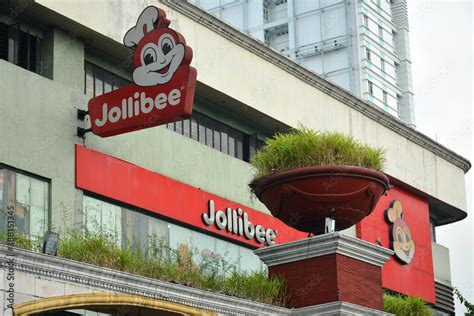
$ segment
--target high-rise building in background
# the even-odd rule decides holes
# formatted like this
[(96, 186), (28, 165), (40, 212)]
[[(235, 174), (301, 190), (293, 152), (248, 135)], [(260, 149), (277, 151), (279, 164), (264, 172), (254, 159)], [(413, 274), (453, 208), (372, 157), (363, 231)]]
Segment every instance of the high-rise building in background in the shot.
[(360, 0), (356, 1), (344, 0), (189, 0), (194, 4), (206, 10), (241, 30), (262, 41), (293, 60), (348, 90), (355, 95), (377, 106), (413, 127), (415, 123), (408, 32), (407, 0)]

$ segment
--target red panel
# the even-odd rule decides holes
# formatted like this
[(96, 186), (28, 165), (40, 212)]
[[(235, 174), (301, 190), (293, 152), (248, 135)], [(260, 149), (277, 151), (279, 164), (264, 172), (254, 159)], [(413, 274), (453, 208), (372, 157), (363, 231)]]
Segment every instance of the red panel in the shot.
[(254, 239), (249, 240), (242, 236), (231, 233), (226, 230), (220, 230), (214, 225), (208, 226), (203, 223), (202, 214), (208, 212), (208, 200), (214, 200), (216, 210), (229, 208), (234, 209), (241, 208), (248, 213), (250, 221), (255, 225), (259, 224), (266, 228), (270, 228), (277, 232), (276, 243), (281, 243), (305, 238), (307, 234), (294, 230), (275, 218), (215, 195), (137, 166), (127, 162), (81, 146), (76, 144), (76, 187), (165, 216), (181, 222), (186, 223), (205, 230), (258, 247), (263, 246)]
[(390, 206), (390, 202), (394, 200), (398, 200), (402, 202), (404, 213), (404, 219), (409, 226), (415, 245), (415, 253), (412, 261), (408, 264), (404, 264), (392, 257), (385, 265), (382, 272), (384, 289), (385, 288), (404, 294), (420, 297), (431, 303), (435, 303), (434, 273), (433, 269), (428, 202), (409, 192), (399, 188), (392, 188), (379, 202), (375, 210), (366, 218), (357, 225), (358, 237), (373, 243), (378, 239), (384, 247), (390, 248), (389, 224), (385, 221), (384, 214), (385, 210)]

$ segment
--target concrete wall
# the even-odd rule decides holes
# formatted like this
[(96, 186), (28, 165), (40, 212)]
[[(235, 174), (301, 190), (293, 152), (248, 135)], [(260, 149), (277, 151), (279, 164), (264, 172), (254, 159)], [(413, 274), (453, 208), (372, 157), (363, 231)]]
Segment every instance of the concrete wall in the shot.
[[(161, 4), (172, 21), (172, 26), (184, 34), (194, 53), (193, 65), (198, 69), (198, 79), (205, 84), (291, 126), (296, 126), (300, 123), (318, 129), (338, 130), (352, 135), (368, 144), (387, 148), (387, 173), (419, 189), (461, 209), (465, 209), (464, 172), (456, 166), (371, 119), (328, 94), (321, 91), (189, 18)], [(83, 94), (83, 67), (84, 45), (77, 39), (55, 29), (54, 34), (54, 82), (26, 71), (0, 60), (3, 104), (1, 108), (7, 123), (0, 126), (2, 135), (9, 135), (0, 139), (1, 146), (10, 150), (0, 152), (0, 161), (52, 179), (53, 210), (60, 210), (63, 204), (68, 204), (70, 210), (80, 206), (81, 199), (77, 196), (74, 203), (72, 197), (78, 194), (73, 187), (74, 179), (74, 165), (73, 144), (81, 141), (74, 136), (77, 124), (75, 108), (85, 108), (87, 101)], [(246, 185), (251, 176), (250, 166), (244, 162), (218, 152), (160, 127), (103, 140), (91, 134), (87, 135), (86, 145), (251, 207), (264, 211), (264, 207), (249, 196)], [(134, 24), (142, 9), (154, 1), (119, 1), (111, 8), (105, 1), (90, 2), (86, 11), (80, 4), (50, 0), (40, 0), (38, 2), (119, 42), (128, 28)], [(45, 140), (50, 140), (48, 146), (38, 149)], [(26, 154), (36, 159), (18, 159)], [(24, 87), (29, 87), (28, 93), (23, 92)], [(178, 141), (184, 146), (175, 146)], [(20, 121), (25, 127), (18, 127)]]

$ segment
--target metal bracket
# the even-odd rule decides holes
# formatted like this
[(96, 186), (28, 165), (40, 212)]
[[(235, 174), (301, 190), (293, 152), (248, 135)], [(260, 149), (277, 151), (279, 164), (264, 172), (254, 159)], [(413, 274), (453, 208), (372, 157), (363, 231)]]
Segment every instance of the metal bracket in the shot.
[(85, 134), (92, 131), (92, 129), (91, 128), (85, 129), (86, 128), (77, 127), (77, 136), (81, 138), (85, 138)]
[(85, 110), (79, 109), (77, 111), (77, 119), (83, 121), (84, 121), (85, 117), (85, 116), (89, 115), (89, 112)]

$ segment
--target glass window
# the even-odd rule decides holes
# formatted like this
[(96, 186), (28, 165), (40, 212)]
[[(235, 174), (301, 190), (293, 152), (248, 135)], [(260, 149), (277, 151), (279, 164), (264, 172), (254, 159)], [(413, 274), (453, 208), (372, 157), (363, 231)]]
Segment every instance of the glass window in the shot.
[(371, 94), (373, 94), (373, 83), (369, 81), (368, 82), (368, 92)]
[(191, 120), (191, 138), (195, 140), (198, 140), (199, 134), (199, 126), (197, 121), (195, 117), (192, 117)]
[(228, 140), (227, 127), (225, 126), (221, 126), (221, 152), (228, 154), (229, 153), (228, 146)]
[[(0, 169), (0, 206), (5, 215), (8, 204), (14, 206), (15, 210), (15, 225), (18, 231), (28, 236), (33, 239), (42, 239), (48, 227), (49, 213), (49, 182), (20, 173), (15, 172), (7, 169)], [(2, 231), (6, 232), (6, 221), (2, 221), (0, 226)]]
[(239, 249), (241, 247), (235, 244), (216, 238), (216, 248), (215, 253), (220, 256), (220, 258), (224, 261), (227, 268), (227, 273), (231, 273), (231, 272), (239, 270), (239, 258), (240, 260)]
[(168, 225), (169, 233), (169, 247), (173, 249), (177, 249), (181, 245), (191, 245), (191, 238), (192, 234), (191, 230), (174, 224), (169, 223)]
[(381, 59), (381, 70), (385, 72), (385, 60), (383, 59)]
[(239, 159), (243, 160), (243, 134), (241, 133), (235, 133), (235, 157), (237, 157)]
[(368, 61), (371, 61), (371, 51), (368, 49), (366, 49), (366, 57)]
[(216, 238), (212, 237), (208, 235), (193, 231), (191, 233), (191, 247), (193, 251), (195, 260), (198, 264), (202, 264), (206, 262), (214, 261), (216, 259), (215, 250), (215, 244)]
[(22, 30), (20, 30), (18, 23), (10, 26), (0, 22), (0, 58), (6, 60), (23, 68), (36, 73), (40, 73), (40, 63), (41, 65), (40, 56), (40, 46), (41, 42), (40, 38)]
[(94, 94), (95, 96), (102, 95), (103, 93), (103, 87), (104, 71), (103, 69), (96, 67), (94, 69), (94, 80), (95, 78), (94, 87)]
[[(165, 257), (169, 254), (168, 248), (179, 250), (183, 245), (192, 252), (194, 261), (202, 267), (216, 268), (221, 269), (217, 272), (229, 273), (234, 270), (241, 271), (260, 271), (264, 266), (252, 250), (229, 241), (225, 240), (162, 220), (138, 210), (134, 210), (122, 207), (88, 196), (83, 196), (83, 204), (84, 226), (90, 233), (99, 233), (115, 239), (118, 245), (122, 247), (131, 247), (148, 251), (151, 255)], [(31, 195), (21, 194), (22, 201), (35, 205), (40, 199)], [(31, 187), (33, 192), (40, 189), (39, 184), (31, 184), (23, 178), (18, 185), (22, 187)], [(0, 173), (0, 183), (4, 182), (2, 173)]]
[(87, 231), (94, 234), (99, 233), (113, 240), (120, 245), (122, 238), (122, 228), (121, 211), (120, 207), (84, 195), (83, 201), (84, 225)]
[(174, 123), (175, 125), (175, 131), (180, 134), (183, 134), (183, 121), (178, 121)]
[(386, 91), (383, 91), (383, 103), (386, 104), (388, 103), (388, 95)]
[(235, 156), (235, 135), (234, 130), (230, 129), (228, 131), (228, 151), (229, 155), (234, 156)]
[(87, 96), (94, 97), (112, 91), (129, 84), (127, 80), (108, 71), (89, 62), (85, 61), (84, 66), (84, 70), (85, 74), (84, 79), (84, 92)]
[(263, 263), (258, 256), (254, 254), (252, 249), (249, 249), (244, 247), (240, 247), (239, 261), (240, 265), (240, 271), (243, 272), (258, 272), (260, 271), (265, 267)]
[(94, 96), (94, 69), (93, 65), (89, 63), (85, 63), (85, 90), (84, 92), (87, 96), (92, 97)]
[(183, 120), (183, 135), (189, 138), (191, 135), (191, 120), (189, 119), (185, 119), (187, 120)]

